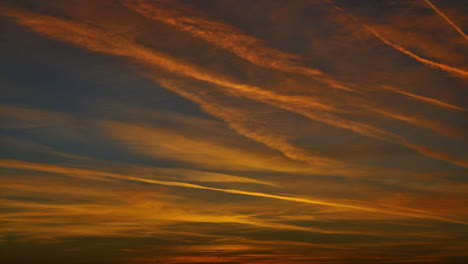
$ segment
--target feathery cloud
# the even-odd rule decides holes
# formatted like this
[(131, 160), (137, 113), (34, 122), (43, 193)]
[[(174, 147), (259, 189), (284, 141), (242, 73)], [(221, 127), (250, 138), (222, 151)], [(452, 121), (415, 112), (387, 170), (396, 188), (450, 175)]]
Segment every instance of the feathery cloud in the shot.
[(209, 190), (219, 192), (242, 195), (248, 196), (259, 197), (288, 201), (307, 204), (319, 205), (363, 211), (407, 217), (423, 218), (455, 223), (468, 224), (468, 222), (422, 212), (421, 210), (416, 210), (412, 211), (411, 209), (399, 210), (388, 208), (382, 208), (332, 202), (332, 201), (317, 200), (306, 198), (265, 193), (232, 189), (227, 189), (211, 187), (201, 185), (182, 182), (149, 179), (140, 177), (121, 174), (84, 169), (66, 167), (54, 165), (42, 164), (13, 160), (0, 160), (0, 166), (4, 168), (42, 171), (70, 175), (75, 175), (86, 178), (97, 176), (108, 177), (112, 179), (125, 180), (140, 182), (158, 185), (196, 189)]
[(462, 31), (460, 27), (459, 27), (449, 18), (429, 0), (424, 0), (430, 7), (432, 9), (445, 20), (464, 38), (468, 40), (468, 36)]

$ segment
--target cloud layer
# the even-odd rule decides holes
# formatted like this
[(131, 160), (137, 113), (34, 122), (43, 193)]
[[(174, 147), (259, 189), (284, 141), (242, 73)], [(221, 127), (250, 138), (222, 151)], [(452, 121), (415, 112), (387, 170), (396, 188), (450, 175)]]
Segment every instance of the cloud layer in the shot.
[(0, 198), (2, 205), (0, 235), (1, 261), (11, 263), (50, 262), (98, 263), (464, 263), (466, 259), (468, 212), (466, 170), (468, 166), (467, 139), (466, 40), (462, 15), (458, 5), (433, 1), (363, 1), (356, 5), (345, 1), (232, 1), (104, 0), (92, 4), (81, 1), (7, 1), (0, 5), (0, 15), (6, 34), (0, 41), (2, 75), (0, 85), (6, 88), (0, 103)]

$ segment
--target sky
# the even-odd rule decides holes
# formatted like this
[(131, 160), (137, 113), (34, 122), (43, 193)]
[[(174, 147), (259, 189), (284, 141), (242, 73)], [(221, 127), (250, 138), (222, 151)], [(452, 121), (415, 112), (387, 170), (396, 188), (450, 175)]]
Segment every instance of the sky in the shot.
[(12, 264), (158, 264), (291, 264), (436, 263), (445, 264), (468, 263), (468, 15), (468, 7), (463, 0), (105, 0), (0, 0), (0, 262)]

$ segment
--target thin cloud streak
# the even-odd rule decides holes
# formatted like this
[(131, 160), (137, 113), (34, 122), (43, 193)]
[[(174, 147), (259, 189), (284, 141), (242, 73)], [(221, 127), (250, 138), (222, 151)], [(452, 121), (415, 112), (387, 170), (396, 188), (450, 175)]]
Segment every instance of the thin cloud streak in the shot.
[[(59, 40), (70, 42), (89, 49), (93, 51), (128, 57), (152, 65), (156, 65), (172, 72), (226, 87), (232, 88), (237, 92), (247, 94), (249, 98), (253, 97), (258, 100), (276, 100), (277, 96), (273, 94), (269, 91), (261, 90), (244, 85), (240, 85), (227, 81), (203, 71), (172, 59), (164, 55), (153, 52), (136, 45), (124, 39), (115, 37), (95, 29), (80, 24), (45, 16), (16, 11), (11, 11), (7, 10), (6, 15), (15, 17), (19, 20), (18, 22), (46, 35)], [(299, 150), (286, 143), (282, 140), (262, 135), (257, 133), (247, 132), (249, 129), (242, 128), (241, 122), (237, 122), (235, 131), (243, 131), (241, 134), (248, 137), (263, 143), (268, 146), (281, 151), (287, 156), (296, 160), (314, 160), (313, 164), (322, 163), (329, 163), (330, 160), (322, 157), (307, 157)], [(290, 102), (289, 97), (281, 101)], [(220, 110), (218, 109), (209, 112), (214, 113)], [(194, 94), (188, 97), (194, 98)], [(204, 100), (200, 97), (198, 101)], [(305, 99), (301, 96), (301, 100)]]
[[(5, 22), (6, 41), (0, 41), (0, 50), (6, 54), (0, 64), (6, 75), (0, 83), (7, 88), (0, 104), (0, 184), (0, 243), (4, 248), (0, 263), (38, 262), (135, 263), (228, 263), (232, 264), (273, 263), (439, 263), (466, 262), (468, 211), (467, 153), (464, 147), (468, 141), (464, 81), (455, 73), (431, 68), (381, 41), (362, 26), (366, 24), (387, 40), (426, 59), (468, 71), (463, 65), (466, 41), (422, 1), (375, 1), (361, 0), (361, 6), (338, 0), (351, 15), (327, 3), (331, 0), (267, 1), (106, 0), (83, 4), (81, 0), (58, 1), (0, 0), (0, 20)], [(456, 23), (458, 1), (440, 7)], [(332, 87), (341, 84), (352, 91)]]
[(428, 66), (442, 70), (447, 72), (454, 73), (460, 75), (464, 77), (468, 77), (468, 71), (463, 70), (455, 67), (451, 67), (451, 66), (436, 62), (421, 57), (406, 49), (400, 45), (391, 41), (387, 39), (383, 36), (374, 28), (359, 21), (359, 19), (352, 15), (347, 13), (344, 9), (335, 5), (332, 0), (325, 0), (330, 4), (331, 4), (334, 9), (343, 14), (347, 16), (363, 27), (375, 37), (381, 41), (385, 44), (418, 61)]
[(432, 98), (414, 94), (397, 88), (385, 85), (381, 86), (383, 89), (387, 90), (404, 95), (405, 95), (416, 100), (420, 101), (437, 106), (448, 109), (463, 111), (468, 111), (468, 109), (454, 105)]
[(241, 135), (261, 143), (271, 148), (279, 151), (292, 160), (302, 161), (312, 166), (312, 172), (317, 174), (332, 175), (361, 176), (368, 175), (372, 172), (344, 162), (319, 155), (309, 151), (296, 147), (289, 143), (286, 139), (259, 126), (251, 123), (249, 118), (251, 114), (241, 111), (243, 109), (229, 108), (222, 104), (217, 102), (212, 98), (205, 98), (196, 91), (189, 90), (185, 84), (183, 88), (176, 83), (167, 79), (159, 79), (152, 76), (148, 76), (167, 89), (172, 91), (187, 99), (196, 103), (206, 112), (224, 121), (234, 130)]
[(459, 27), (448, 17), (429, 0), (424, 0), (432, 9), (446, 21), (464, 38), (468, 40), (468, 36), (462, 31), (460, 27)]
[[(415, 117), (408, 115), (389, 111), (377, 108), (372, 110), (383, 116), (397, 120), (399, 120), (411, 125), (424, 128), (429, 129), (440, 134), (441, 135), (449, 137), (457, 140), (466, 141), (466, 135), (462, 132), (455, 129), (451, 128), (446, 125), (442, 123), (437, 121), (431, 120), (421, 117)], [(451, 160), (458, 160), (452, 157)]]
[[(105, 184), (101, 185), (97, 182), (93, 182), (91, 189), (88, 184), (71, 184), (57, 183), (52, 180), (38, 187), (33, 179), (19, 184), (3, 184), (5, 191), (11, 193), (29, 193), (29, 197), (54, 199), (47, 202), (0, 199), (7, 207), (19, 211), (0, 213), (0, 219), (7, 223), (0, 230), (4, 232), (16, 232), (27, 233), (30, 238), (38, 238), (47, 234), (51, 234), (55, 237), (69, 237), (77, 234), (97, 236), (119, 236), (126, 233), (136, 237), (141, 236), (148, 236), (149, 231), (138, 227), (163, 221), (163, 225), (181, 222), (189, 222), (248, 225), (257, 227), (326, 234), (364, 235), (386, 237), (397, 235), (408, 237), (440, 238), (445, 237), (437, 232), (404, 232), (368, 230), (364, 228), (351, 228), (347, 229), (314, 227), (284, 224), (281, 216), (282, 212), (267, 219), (263, 217), (258, 218), (253, 214), (245, 214), (246, 209), (256, 210), (264, 207), (230, 207), (226, 212), (226, 204), (218, 208), (212, 204), (203, 206), (201, 210), (193, 210), (188, 208), (198, 207), (198, 203), (181, 206), (182, 197), (155, 192), (145, 187), (143, 190), (128, 186), (128, 182), (116, 182), (111, 186)], [(172, 233), (168, 230), (152, 230), (155, 234)], [(57, 226), (49, 227), (50, 222), (60, 223), (65, 230)], [(57, 194), (57, 190), (61, 190), (58, 196), (51, 197), (51, 193)], [(210, 230), (219, 230), (223, 226), (215, 227)], [(86, 223), (82, 222), (76, 219), (87, 219)], [(139, 195), (135, 194), (135, 190), (144, 193)], [(80, 202), (62, 203), (67, 200)], [(288, 220), (301, 220), (292, 217)], [(77, 173), (73, 177), (81, 177)]]
[[(167, 130), (140, 124), (131, 124), (107, 121), (101, 121), (98, 125), (105, 134), (122, 142), (125, 147), (138, 153), (142, 153), (153, 157), (173, 160), (207, 168), (224, 169), (240, 171), (244, 170), (259, 171), (271, 171), (303, 173), (314, 171), (307, 167), (295, 166), (297, 164), (288, 163), (289, 159), (279, 160), (273, 165), (271, 163), (271, 157), (254, 152), (218, 144), (214, 141), (196, 137), (186, 134), (181, 134), (174, 130)], [(205, 173), (197, 177), (209, 176)], [(220, 175), (215, 178), (224, 179)], [(156, 137), (160, 141), (154, 141)], [(272, 136), (272, 141), (276, 138)]]
[[(164, 4), (157, 8), (151, 5), (157, 2), (148, 3), (146, 0), (135, 0), (131, 1), (124, 1), (129, 7), (134, 9), (145, 16), (165, 22), (176, 26), (198, 37), (202, 38), (219, 46), (233, 51), (235, 54), (261, 66), (267, 65), (285, 70), (299, 67), (291, 67), (280, 61), (272, 61), (265, 64), (265, 60), (270, 61), (269, 57), (261, 56), (262, 60), (259, 59), (258, 54), (269, 54), (271, 50), (256, 44), (261, 42), (243, 34), (236, 29), (218, 22), (201, 19), (196, 19), (192, 17), (185, 17), (176, 10), (165, 9)], [(245, 85), (239, 86), (234, 84), (235, 87), (246, 96), (252, 99), (259, 100), (258, 95), (262, 96), (263, 101), (283, 109), (303, 115), (315, 121), (322, 122), (358, 133), (369, 137), (403, 145), (433, 158), (440, 159), (462, 166), (468, 166), (468, 162), (443, 154), (430, 150), (426, 147), (420, 146), (409, 142), (400, 136), (390, 133), (369, 125), (363, 124), (353, 121), (343, 119), (331, 113), (312, 112), (298, 108), (294, 105), (290, 106), (290, 102), (295, 102), (296, 100), (287, 99), (278, 103), (276, 98), (272, 96), (263, 97), (269, 92), (268, 91), (253, 87), (247, 90)], [(275, 51), (273, 57), (283, 58), (287, 56)], [(215, 84), (232, 87), (233, 85), (216, 81)], [(327, 111), (338, 109), (328, 109), (319, 103), (320, 108)], [(219, 37), (220, 31), (224, 37)], [(396, 115), (388, 115), (393, 118)], [(251, 91), (253, 96), (250, 96)]]
[(435, 62), (421, 57), (415, 54), (401, 46), (388, 40), (385, 38), (373, 28), (372, 27), (367, 25), (362, 26), (378, 39), (387, 45), (416, 60), (422, 63), (431, 67), (440, 69), (447, 72), (454, 73), (460, 75), (464, 77), (468, 77), (468, 71), (463, 70), (453, 67), (440, 63)]
[[(268, 103), (277, 107), (306, 116), (310, 119), (348, 130), (369, 137), (403, 145), (424, 155), (449, 162), (458, 165), (468, 167), (468, 161), (458, 159), (409, 142), (405, 138), (370, 125), (348, 120), (328, 112), (314, 111), (306, 109), (311, 107), (328, 108), (330, 106), (324, 106), (319, 102), (309, 102), (310, 98), (304, 97), (293, 97), (277, 94), (258, 87), (237, 83), (193, 65), (188, 64), (140, 46), (128, 40), (79, 23), (42, 15), (33, 14), (26, 12), (7, 9), (3, 11), (5, 15), (16, 18), (20, 24), (27, 26), (38, 32), (59, 40), (70, 42), (89, 49), (93, 51), (131, 58), (141, 62), (163, 68), (174, 73), (179, 74), (224, 87), (230, 89), (226, 92), (231, 92), (237, 95), (262, 102)], [(283, 143), (277, 144), (266, 144), (271, 147), (277, 145), (274, 149), (278, 149), (284, 153), (298, 153), (288, 144)], [(262, 140), (262, 144), (271, 140)], [(289, 157), (298, 155), (285, 154)]]
[(301, 57), (264, 46), (263, 41), (247, 35), (238, 29), (220, 22), (198, 17), (186, 7), (182, 6), (174, 1), (169, 2), (164, 0), (155, 1), (139, 0), (122, 0), (123, 4), (150, 19), (161, 21), (176, 27), (181, 30), (231, 52), (244, 59), (256, 65), (292, 73), (297, 73), (313, 77), (315, 79), (334, 88), (350, 92), (360, 93), (348, 85), (336, 80), (319, 70), (308, 68), (295, 61)]
[(86, 178), (96, 176), (102, 176), (122, 180), (127, 180), (146, 183), (166, 186), (208, 190), (226, 193), (243, 195), (255, 197), (260, 197), (309, 204), (319, 205), (363, 211), (400, 216), (404, 217), (421, 218), (463, 224), (468, 224), (468, 222), (451, 219), (446, 217), (429, 214), (423, 214), (420, 209), (413, 212), (408, 209), (407, 211), (399, 211), (383, 208), (379, 208), (355, 205), (331, 202), (327, 201), (290, 196), (270, 194), (266, 193), (240, 190), (234, 189), (227, 189), (211, 187), (183, 182), (167, 181), (150, 179), (127, 175), (100, 171), (91, 170), (36, 163), (27, 162), (15, 160), (10, 160), (0, 159), (0, 166), (4, 168), (27, 170), (32, 170), (56, 173), (68, 175), (82, 175)]

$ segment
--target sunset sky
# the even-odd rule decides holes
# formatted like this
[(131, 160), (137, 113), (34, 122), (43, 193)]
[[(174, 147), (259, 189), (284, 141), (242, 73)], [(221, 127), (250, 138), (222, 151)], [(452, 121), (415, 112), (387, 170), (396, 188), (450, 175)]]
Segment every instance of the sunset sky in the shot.
[(468, 5), (462, 0), (63, 0), (0, 0), (0, 264), (208, 264), (283, 264), (322, 263), (326, 264), (423, 263), (457, 264), (468, 263), (468, 35)]

